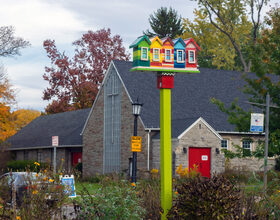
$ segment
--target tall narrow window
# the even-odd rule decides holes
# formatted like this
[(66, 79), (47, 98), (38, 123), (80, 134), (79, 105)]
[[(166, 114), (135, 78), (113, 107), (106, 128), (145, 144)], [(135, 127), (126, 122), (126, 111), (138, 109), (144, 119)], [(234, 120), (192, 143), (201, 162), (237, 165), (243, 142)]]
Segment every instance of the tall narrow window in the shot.
[(42, 161), (42, 153), (43, 152), (39, 151), (37, 153), (37, 160), (40, 164)]
[(224, 149), (228, 149), (228, 140), (221, 140), (221, 148)]
[(153, 61), (160, 61), (160, 49), (158, 48), (154, 48), (153, 51)]
[(165, 61), (167, 62), (171, 62), (172, 61), (171, 58), (171, 49), (166, 49), (165, 52)]
[(141, 60), (148, 60), (148, 48), (146, 47), (141, 47)]
[(184, 63), (184, 61), (183, 50), (177, 50), (177, 62), (180, 63)]
[(251, 140), (243, 140), (242, 143), (243, 152), (243, 156), (250, 156), (251, 154), (251, 149), (252, 151), (251, 147), (252, 143)]
[(195, 51), (193, 50), (189, 50), (188, 53), (188, 62), (191, 63), (195, 63)]
[(116, 69), (112, 69), (108, 75), (105, 81), (104, 86), (104, 134), (103, 138), (104, 142), (104, 157), (103, 164), (104, 168), (103, 173), (120, 172), (120, 161), (121, 132), (121, 106), (122, 86), (121, 82), (115, 70)]
[(24, 160), (28, 160), (29, 159), (28, 156), (28, 150), (24, 150)]

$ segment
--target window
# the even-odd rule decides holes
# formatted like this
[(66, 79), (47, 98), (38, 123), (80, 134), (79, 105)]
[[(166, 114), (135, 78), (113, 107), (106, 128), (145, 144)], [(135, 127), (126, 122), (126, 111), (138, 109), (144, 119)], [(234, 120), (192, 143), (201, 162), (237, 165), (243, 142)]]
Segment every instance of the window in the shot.
[(158, 48), (154, 48), (153, 51), (153, 60), (156, 61), (160, 61), (160, 49)]
[(228, 140), (221, 140), (221, 148), (224, 149), (228, 149)]
[(38, 151), (37, 154), (37, 160), (40, 164), (42, 161), (42, 152)]
[(195, 51), (193, 50), (189, 50), (188, 53), (188, 62), (191, 63), (195, 63)]
[(184, 61), (183, 50), (177, 50), (177, 62), (180, 63), (184, 63)]
[(252, 151), (251, 147), (252, 143), (251, 140), (243, 140), (242, 143), (243, 152), (243, 156), (251, 156), (251, 149)]
[(173, 50), (169, 49), (166, 49), (165, 52), (165, 61), (167, 62), (171, 62), (172, 61), (171, 56), (171, 51)]
[(29, 159), (28, 156), (28, 151), (26, 150), (24, 150), (24, 160), (28, 160)]
[(141, 47), (141, 60), (146, 60), (147, 62), (148, 58), (148, 48), (146, 47)]

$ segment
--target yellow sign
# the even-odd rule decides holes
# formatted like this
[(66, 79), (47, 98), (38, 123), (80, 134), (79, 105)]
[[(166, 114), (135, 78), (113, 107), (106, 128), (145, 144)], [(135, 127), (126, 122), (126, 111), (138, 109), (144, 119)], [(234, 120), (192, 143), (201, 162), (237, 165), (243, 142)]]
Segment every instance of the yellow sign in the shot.
[(141, 136), (131, 136), (131, 151), (134, 152), (141, 152)]

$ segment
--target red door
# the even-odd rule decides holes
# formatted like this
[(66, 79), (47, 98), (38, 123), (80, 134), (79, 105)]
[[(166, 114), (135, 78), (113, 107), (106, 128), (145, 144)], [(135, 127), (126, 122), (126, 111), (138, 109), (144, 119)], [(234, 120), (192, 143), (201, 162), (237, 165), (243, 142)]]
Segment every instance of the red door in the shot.
[(198, 148), (190, 147), (189, 150), (189, 170), (192, 169), (194, 164), (198, 166), (198, 170), (202, 176), (210, 178), (210, 172), (211, 152), (211, 148)]
[(82, 152), (73, 152), (72, 155), (72, 165), (75, 166), (79, 163), (83, 162), (82, 161)]

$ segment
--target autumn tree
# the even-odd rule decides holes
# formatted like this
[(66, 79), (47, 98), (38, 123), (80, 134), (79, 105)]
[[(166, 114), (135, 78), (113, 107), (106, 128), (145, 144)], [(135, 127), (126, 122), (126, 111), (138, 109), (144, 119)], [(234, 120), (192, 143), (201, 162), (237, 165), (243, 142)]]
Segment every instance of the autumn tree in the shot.
[(41, 114), (41, 112), (36, 110), (30, 109), (19, 109), (13, 112), (12, 113), (12, 119), (14, 128), (17, 133), (20, 130), (36, 118), (40, 116)]
[(20, 55), (20, 50), (28, 46), (30, 46), (30, 43), (22, 38), (14, 36), (15, 32), (15, 31), (14, 27), (10, 26), (4, 26), (0, 27), (0, 57), (4, 57), (11, 56)]
[(157, 10), (157, 11), (150, 15), (149, 19), (149, 23), (151, 27), (153, 32), (148, 31), (144, 32), (148, 37), (152, 37), (158, 34), (159, 38), (170, 37), (171, 39), (175, 38), (179, 35), (181, 35), (183, 30), (182, 27), (182, 20), (181, 16), (179, 16), (176, 10), (171, 8), (170, 6), (169, 10), (167, 7), (162, 7)]
[(51, 67), (45, 67), (45, 73), (43, 76), (44, 80), (49, 81), (49, 87), (44, 90), (43, 97), (44, 100), (52, 101), (45, 110), (48, 114), (62, 112), (91, 107), (96, 96), (100, 85), (103, 79), (105, 71), (108, 69), (110, 63), (112, 59), (124, 60), (128, 60), (129, 56), (126, 52), (122, 44), (122, 40), (119, 35), (111, 36), (111, 32), (110, 29), (102, 29), (95, 32), (89, 30), (87, 33), (83, 34), (81, 38), (73, 43), (75, 47), (75, 53), (73, 58), (69, 58), (65, 53), (61, 53), (57, 48), (54, 40), (44, 40), (44, 47), (51, 62)]
[[(248, 56), (248, 46), (253, 46), (257, 43), (259, 29), (261, 24), (260, 18), (262, 9), (265, 4), (267, 4), (267, 0), (219, 0), (221, 1), (213, 0), (198, 0), (198, 4), (203, 14), (206, 14), (208, 19), (215, 29), (225, 35), (232, 45), (243, 67), (243, 72), (250, 72), (252, 63)], [(252, 25), (249, 35), (247, 31), (243, 34), (238, 29), (246, 22), (250, 21)], [(249, 8), (249, 12), (247, 12), (247, 8)]]
[[(238, 62), (239, 58), (237, 53), (229, 38), (224, 34), (216, 29), (211, 23), (206, 13), (202, 10), (194, 9), (194, 15), (195, 17), (193, 21), (187, 19), (183, 19), (183, 25), (184, 33), (180, 36), (184, 39), (188, 38), (192, 38), (199, 44), (202, 49), (198, 54), (198, 62), (200, 67), (217, 68), (221, 69), (236, 70), (242, 70), (243, 68), (242, 64)], [(252, 26), (251, 22), (248, 21), (244, 15), (240, 18), (241, 20), (239, 25), (235, 27), (235, 34), (238, 45), (244, 45), (248, 44), (248, 38), (242, 36), (249, 36), (251, 32)]]
[(12, 116), (10, 110), (10, 106), (15, 100), (14, 90), (12, 89), (6, 74), (6, 72), (3, 66), (0, 66), (0, 142), (4, 141), (6, 138), (14, 134), (15, 133), (13, 129)]

